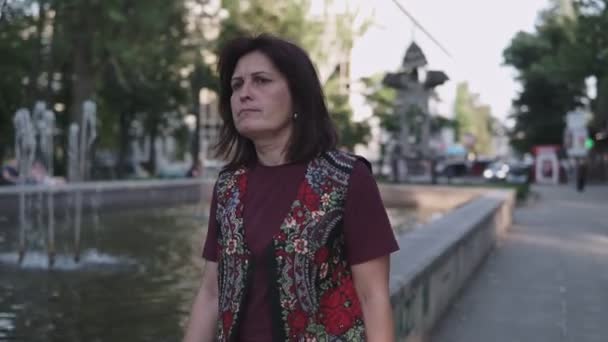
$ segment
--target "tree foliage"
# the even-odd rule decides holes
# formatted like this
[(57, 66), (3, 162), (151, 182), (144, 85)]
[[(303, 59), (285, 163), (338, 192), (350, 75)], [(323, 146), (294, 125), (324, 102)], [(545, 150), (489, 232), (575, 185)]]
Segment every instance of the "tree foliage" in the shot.
[(228, 12), (228, 18), (222, 22), (222, 29), (217, 42), (218, 49), (232, 38), (243, 35), (253, 35), (263, 33), (270, 33), (290, 40), (302, 46), (310, 55), (319, 70), (323, 67), (327, 67), (332, 70), (323, 85), (327, 103), (330, 114), (338, 129), (341, 147), (352, 150), (356, 144), (365, 144), (370, 138), (370, 129), (368, 124), (364, 122), (355, 122), (349, 102), (349, 97), (342, 84), (344, 75), (340, 73), (342, 61), (331, 59), (337, 55), (350, 52), (355, 37), (363, 33), (368, 25), (367, 21), (355, 28), (356, 12), (348, 12), (340, 14), (335, 14), (332, 18), (314, 17), (309, 16), (310, 6), (310, 0), (299, 0), (280, 2), (276, 2), (268, 0), (251, 0), (247, 1), (231, 0), (223, 0), (222, 5)]
[[(209, 0), (155, 0), (143, 1), (121, 0), (16, 0), (7, 2), (7, 10), (0, 23), (0, 162), (12, 151), (13, 134), (12, 117), (18, 108), (32, 108), (36, 100), (43, 100), (56, 110), (58, 131), (56, 138), (57, 173), (64, 173), (69, 123), (80, 121), (83, 100), (90, 99), (96, 100), (100, 124), (98, 146), (116, 154), (120, 165), (125, 165), (129, 156), (129, 142), (133, 139), (131, 127), (135, 122), (142, 126), (144, 135), (151, 138), (164, 134), (181, 137), (182, 150), (198, 144), (186, 140), (184, 118), (187, 114), (197, 114), (200, 88), (219, 89), (215, 65), (217, 51), (230, 39), (242, 34), (268, 32), (296, 42), (309, 52), (317, 65), (333, 67), (333, 50), (328, 50), (325, 39), (330, 36), (340, 43), (341, 52), (349, 52), (354, 38), (364, 27), (353, 28), (353, 13), (337, 15), (331, 23), (322, 17), (310, 17), (310, 0), (280, 2), (265, 0), (224, 0), (219, 3)], [(325, 80), (328, 104), (348, 148), (363, 142), (367, 135), (364, 123), (354, 123), (347, 96), (334, 87), (332, 80)], [(154, 144), (152, 144), (148, 166), (154, 171)]]
[(471, 93), (466, 82), (458, 84), (456, 94), (454, 109), (457, 132), (456, 137), (462, 142), (467, 134), (475, 138), (475, 142), (472, 147), (472, 152), (488, 155), (493, 154), (491, 141), (492, 135), (492, 115), (489, 107), (479, 103), (478, 95)]
[[(518, 73), (517, 78), (523, 88), (513, 103), (515, 126), (512, 133), (512, 145), (521, 152), (528, 152), (532, 146), (540, 144), (561, 144), (565, 122), (564, 118), (567, 112), (574, 109), (587, 107), (594, 113), (594, 120), (591, 124), (591, 131), (608, 128), (608, 89), (606, 89), (608, 70), (608, 40), (606, 34), (608, 27), (607, 0), (583, 0), (574, 2), (574, 12), (565, 11), (562, 2), (553, 2), (552, 6), (541, 14), (534, 33), (519, 32), (503, 52), (505, 64), (514, 67)], [(584, 80), (592, 76), (597, 79), (598, 90), (596, 99), (588, 99)]]

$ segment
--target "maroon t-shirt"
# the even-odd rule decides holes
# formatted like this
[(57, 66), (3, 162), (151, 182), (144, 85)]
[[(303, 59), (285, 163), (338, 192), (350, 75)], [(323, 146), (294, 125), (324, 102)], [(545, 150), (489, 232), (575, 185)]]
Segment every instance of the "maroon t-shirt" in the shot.
[[(278, 166), (265, 166), (258, 164), (250, 170), (244, 206), (243, 218), (246, 241), (253, 255), (255, 268), (239, 330), (239, 340), (249, 342), (272, 341), (271, 310), (269, 295), (269, 277), (265, 249), (278, 231), (296, 196), (299, 184), (303, 181), (307, 165), (303, 163), (292, 163)], [(382, 202), (377, 185), (367, 165), (361, 161), (357, 161), (351, 176), (345, 205), (344, 226), (347, 259), (351, 265), (362, 263), (391, 253), (399, 249), (385, 209)], [(208, 231), (202, 257), (210, 261), (217, 262), (218, 258), (217, 243), (216, 199), (214, 193), (211, 204)]]

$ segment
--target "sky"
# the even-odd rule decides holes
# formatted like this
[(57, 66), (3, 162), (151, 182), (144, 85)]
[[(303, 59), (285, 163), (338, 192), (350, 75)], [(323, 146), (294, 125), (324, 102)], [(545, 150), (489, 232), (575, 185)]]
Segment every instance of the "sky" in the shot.
[[(444, 47), (451, 54), (450, 58), (420, 30), (416, 29), (408, 17), (401, 12), (393, 0), (347, 0), (351, 9), (358, 8), (362, 18), (374, 14), (374, 24), (364, 35), (356, 39), (351, 56), (351, 76), (353, 80), (378, 73), (392, 72), (398, 69), (407, 48), (413, 39), (423, 49), (428, 61), (428, 70), (443, 70), (451, 80), (437, 89), (442, 102), (437, 108), (441, 115), (451, 116), (456, 86), (460, 81), (467, 81), (472, 91), (479, 94), (481, 103), (491, 106), (493, 116), (505, 121), (509, 113), (511, 101), (517, 94), (518, 85), (514, 78), (516, 74), (514, 69), (503, 65), (502, 52), (518, 31), (532, 32), (537, 19), (538, 11), (547, 8), (550, 0), (513, 0), (509, 1), (497, 0), (398, 0)], [(363, 97), (353, 94), (353, 106), (355, 110), (355, 116), (360, 118), (369, 114), (369, 109), (365, 109)], [(313, 1), (313, 6), (318, 5), (320, 1)]]

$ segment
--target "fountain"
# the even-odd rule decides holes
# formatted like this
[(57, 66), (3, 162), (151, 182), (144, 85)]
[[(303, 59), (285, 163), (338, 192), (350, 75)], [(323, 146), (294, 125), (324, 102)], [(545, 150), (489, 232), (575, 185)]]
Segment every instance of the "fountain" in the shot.
[[(41, 229), (45, 224), (47, 232), (46, 244), (49, 266), (53, 266), (56, 254), (55, 237), (55, 183), (53, 179), (54, 167), (53, 163), (54, 157), (55, 114), (47, 108), (44, 102), (38, 101), (35, 105), (31, 116), (29, 110), (24, 108), (17, 111), (14, 117), (15, 135), (15, 153), (18, 165), (19, 179), (19, 241), (18, 262), (22, 263), (26, 253), (26, 236), (28, 231), (32, 229), (31, 213), (29, 209), (27, 193), (26, 185), (32, 181), (43, 185), (34, 189), (37, 195), (36, 216), (36, 226)], [(71, 182), (83, 182), (90, 177), (90, 162), (88, 157), (91, 153), (92, 147), (97, 137), (96, 106), (93, 101), (85, 101), (83, 105), (83, 113), (81, 125), (74, 123), (70, 125), (69, 134), (68, 159), (68, 177)], [(80, 258), (80, 241), (82, 206), (82, 191), (77, 189), (74, 193), (74, 235), (75, 253), (74, 258), (77, 263)], [(46, 193), (47, 221), (43, 220), (43, 193)], [(40, 174), (34, 174), (34, 170), (44, 172)]]
[[(92, 101), (88, 100), (83, 103), (83, 112), (81, 125), (71, 124), (69, 133), (68, 160), (69, 164), (68, 169), (70, 181), (83, 182), (90, 177), (90, 162), (87, 162), (87, 156), (89, 156), (97, 136), (96, 110), (97, 112), (96, 104)], [(82, 190), (78, 189), (75, 193), (75, 207), (74, 234), (75, 253), (74, 258), (77, 263), (80, 259), (81, 224), (82, 218)]]
[[(196, 179), (158, 180), (154, 179), (91, 181), (93, 148), (97, 138), (96, 109), (92, 102), (86, 102), (82, 119), (67, 127), (65, 133), (68, 143), (65, 149), (66, 168), (69, 184), (60, 184), (46, 181), (41, 185), (33, 185), (31, 181), (37, 165), (44, 165), (51, 176), (58, 166), (52, 164), (53, 150), (54, 115), (41, 105), (15, 112), (15, 146), (19, 175), (19, 186), (0, 187), (0, 340), (38, 341), (41, 335), (50, 340), (136, 340), (142, 336), (151, 341), (162, 341), (168, 336), (178, 336), (182, 329), (179, 323), (185, 319), (184, 313), (191, 300), (190, 295), (199, 284), (201, 232), (207, 219), (191, 214), (200, 200), (209, 201), (213, 184)], [(90, 217), (89, 199), (103, 199), (100, 203), (102, 229), (96, 232), (96, 217)], [(36, 199), (41, 195), (43, 199), (39, 216), (45, 219), (37, 224)]]
[[(46, 109), (46, 104), (43, 102), (37, 102), (34, 109), (34, 120), (40, 155), (43, 164), (46, 168), (47, 174), (46, 183), (52, 184), (52, 179), (54, 172), (53, 164), (54, 154), (54, 140), (53, 138), (55, 130), (55, 116), (53, 112)], [(47, 193), (47, 208), (48, 212), (47, 231), (47, 250), (49, 257), (49, 262), (51, 266), (54, 262), (55, 253), (54, 210), (54, 205), (53, 186), (46, 187)], [(38, 227), (42, 227), (42, 191), (38, 191)]]
[(14, 118), (15, 134), (15, 155), (18, 163), (19, 183), (21, 190), (19, 194), (19, 262), (21, 262), (25, 256), (26, 242), (26, 230), (28, 230), (29, 221), (26, 217), (26, 196), (23, 188), (31, 171), (35, 156), (35, 149), (36, 145), (34, 129), (31, 121), (29, 109), (19, 109), (16, 113)]
[[(46, 109), (46, 104), (40, 101), (35, 104), (32, 118), (28, 109), (19, 109), (14, 116), (15, 136), (15, 153), (18, 165), (20, 190), (19, 195), (19, 229), (20, 233), (19, 246), (19, 263), (24, 260), (26, 249), (26, 231), (30, 230), (32, 225), (29, 219), (29, 208), (24, 186), (32, 180), (41, 177), (38, 181), (52, 180), (53, 172), (53, 138), (55, 126), (55, 116), (53, 112)], [(47, 194), (48, 219), (47, 224), (47, 249), (49, 256), (49, 263), (53, 263), (55, 251), (54, 232), (54, 208), (52, 187), (47, 187)], [(43, 193), (41, 188), (37, 193), (37, 208), (36, 223), (37, 227), (43, 227), (42, 215), (43, 211)], [(33, 175), (34, 165), (39, 172), (44, 167), (46, 174)], [(41, 161), (43, 166), (38, 165)]]

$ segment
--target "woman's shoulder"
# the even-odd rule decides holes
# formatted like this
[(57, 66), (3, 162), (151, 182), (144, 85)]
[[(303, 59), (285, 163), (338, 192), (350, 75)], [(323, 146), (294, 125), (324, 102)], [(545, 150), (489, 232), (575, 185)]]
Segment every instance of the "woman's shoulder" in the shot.
[(352, 153), (352, 152), (335, 149), (336, 150), (331, 150), (326, 153), (328, 155), (333, 159), (339, 162), (347, 164), (353, 169), (353, 173), (355, 169), (362, 168), (366, 169), (371, 175), (372, 171), (372, 166), (370, 162), (363, 156)]

